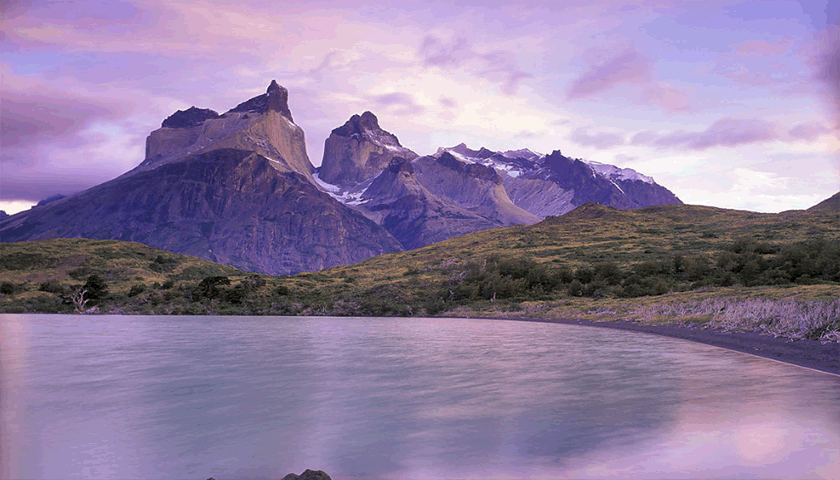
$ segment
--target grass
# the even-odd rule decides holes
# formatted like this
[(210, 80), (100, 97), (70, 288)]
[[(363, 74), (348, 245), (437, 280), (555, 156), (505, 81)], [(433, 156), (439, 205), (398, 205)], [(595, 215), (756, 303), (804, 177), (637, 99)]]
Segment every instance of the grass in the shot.
[[(551, 217), (537, 224), (482, 231), (413, 250), (374, 257), (356, 264), (282, 277), (255, 274), (134, 243), (72, 239), (0, 244), (0, 272), (6, 294), (0, 291), (0, 312), (73, 312), (68, 294), (79, 289), (91, 275), (99, 275), (108, 286), (108, 297), (97, 306), (99, 312), (160, 314), (335, 315), (409, 316), (414, 315), (473, 315), (587, 319), (601, 321), (625, 320), (654, 324), (684, 325), (733, 331), (759, 331), (787, 337), (838, 341), (839, 286), (833, 250), (840, 240), (840, 217), (837, 213), (796, 211), (768, 214), (686, 205), (667, 205), (624, 212), (590, 203), (562, 217)], [(200, 294), (201, 281), (216, 276), (230, 280)], [(807, 275), (795, 272), (807, 267)]]

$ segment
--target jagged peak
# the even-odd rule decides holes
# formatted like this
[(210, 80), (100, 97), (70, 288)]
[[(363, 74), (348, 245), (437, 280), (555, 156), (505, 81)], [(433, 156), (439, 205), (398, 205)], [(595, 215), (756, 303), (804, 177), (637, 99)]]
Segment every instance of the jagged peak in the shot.
[(399, 142), (398, 138), (393, 134), (381, 128), (378, 122), (378, 118), (370, 111), (365, 111), (361, 115), (355, 114), (350, 117), (342, 126), (332, 130), (332, 134), (343, 137), (360, 139), (364, 138), (378, 144), (384, 146), (404, 148)]
[(367, 131), (380, 131), (382, 130), (378, 123), (378, 119), (371, 111), (364, 111), (361, 115), (355, 114), (350, 117), (342, 126), (332, 130), (332, 133), (342, 136), (349, 137), (356, 133), (360, 135)]
[(288, 90), (279, 84), (273, 79), (267, 88), (266, 93), (250, 99), (245, 102), (241, 103), (228, 112), (265, 113), (269, 111), (274, 111), (279, 113), (294, 123), (292, 115), (288, 105)]

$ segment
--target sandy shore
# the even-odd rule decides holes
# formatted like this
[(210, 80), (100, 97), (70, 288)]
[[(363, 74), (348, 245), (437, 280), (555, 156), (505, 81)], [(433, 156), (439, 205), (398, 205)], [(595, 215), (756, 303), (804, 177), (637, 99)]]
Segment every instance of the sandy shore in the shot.
[(793, 341), (757, 333), (726, 333), (718, 331), (674, 326), (651, 326), (619, 321), (609, 322), (596, 322), (581, 320), (570, 320), (527, 318), (502, 318), (507, 320), (540, 322), (590, 326), (648, 333), (687, 340), (745, 353), (834, 374), (840, 376), (840, 344), (836, 343), (822, 344), (818, 341), (806, 340)]

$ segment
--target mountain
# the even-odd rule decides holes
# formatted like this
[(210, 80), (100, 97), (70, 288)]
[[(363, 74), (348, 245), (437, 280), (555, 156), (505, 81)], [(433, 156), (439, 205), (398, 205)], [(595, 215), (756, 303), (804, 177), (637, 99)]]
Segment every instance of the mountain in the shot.
[(840, 191), (827, 199), (807, 209), (808, 212), (815, 213), (836, 213), (840, 212)]
[(54, 201), (10, 217), (0, 222), (0, 236), (3, 242), (57, 238), (117, 239), (137, 242), (178, 253), (188, 254), (255, 272), (282, 274), (316, 270), (339, 264), (351, 263), (379, 254), (401, 250), (401, 244), (383, 228), (316, 188), (305, 148), (303, 130), (292, 122), (285, 89), (272, 82), (266, 93), (245, 102), (221, 116), (208, 109), (181, 110), (163, 121), (162, 127), (151, 133), (147, 141), (147, 158), (138, 167), (120, 177), (71, 196)]
[(353, 262), (384, 253), (415, 248), (468, 233), (500, 227), (535, 224), (545, 217), (563, 214), (584, 203), (595, 202), (623, 209), (666, 203), (681, 203), (671, 192), (633, 170), (564, 157), (558, 150), (547, 156), (525, 149), (497, 152), (484, 148), (472, 150), (464, 144), (440, 149), (433, 155), (420, 156), (400, 143), (395, 135), (383, 129), (371, 111), (352, 116), (326, 139), (322, 165), (316, 170), (307, 158), (304, 130), (294, 123), (287, 90), (272, 80), (265, 92), (221, 114), (211, 109), (194, 107), (171, 114), (147, 137), (145, 158), (137, 167), (113, 180), (67, 197), (51, 196), (29, 210), (0, 220), (0, 240), (7, 242), (61, 238), (115, 239), (132, 241), (257, 272), (283, 274), (310, 271)]
[(471, 150), (462, 143), (454, 147), (438, 149), (435, 155), (453, 154), (463, 161), (492, 167), (503, 176), (504, 187), (514, 204), (541, 218), (560, 215), (588, 202), (595, 202), (621, 209), (631, 209), (654, 205), (683, 203), (672, 193), (649, 178), (631, 169), (566, 157), (558, 150), (546, 156), (526, 149), (494, 152), (487, 149)]
[(288, 104), (288, 91), (273, 80), (264, 94), (253, 98), (220, 115), (212, 110), (193, 107), (185, 111), (178, 111), (163, 121), (161, 128), (152, 132), (147, 138), (145, 160), (133, 171), (146, 171), (187, 156), (227, 148), (255, 152), (270, 160), (277, 171), (298, 173), (311, 181), (314, 168), (306, 153), (304, 131), (294, 123)]
[(381, 128), (374, 113), (367, 111), (360, 115), (354, 115), (343, 125), (333, 130), (326, 141), (323, 160), (315, 175), (318, 184), (337, 199), (357, 210), (384, 227), (406, 248), (411, 249), (475, 231), (511, 225), (537, 223), (539, 218), (514, 205), (507, 195), (500, 176), (493, 168), (462, 161), (450, 155), (418, 157), (416, 153), (402, 146), (395, 135)]

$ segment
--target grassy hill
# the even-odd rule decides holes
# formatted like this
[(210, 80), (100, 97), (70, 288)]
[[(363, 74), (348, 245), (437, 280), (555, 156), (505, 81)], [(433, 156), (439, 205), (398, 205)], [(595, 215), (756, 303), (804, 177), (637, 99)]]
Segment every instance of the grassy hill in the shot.
[[(840, 339), (840, 214), (832, 208), (767, 214), (688, 205), (669, 205), (624, 211), (589, 203), (561, 217), (550, 217), (539, 224), (481, 231), (414, 250), (379, 256), (356, 264), (287, 277), (259, 275), (135, 244), (115, 241), (57, 240), (0, 244), (0, 273), (3, 279), (0, 312), (74, 312), (71, 295), (102, 281), (108, 290), (93, 302), (100, 312), (123, 313), (331, 315), (459, 315), (557, 317), (608, 320), (621, 318), (650, 323), (700, 323), (716, 328), (764, 330), (793, 338)], [(92, 274), (100, 279), (90, 284)]]

